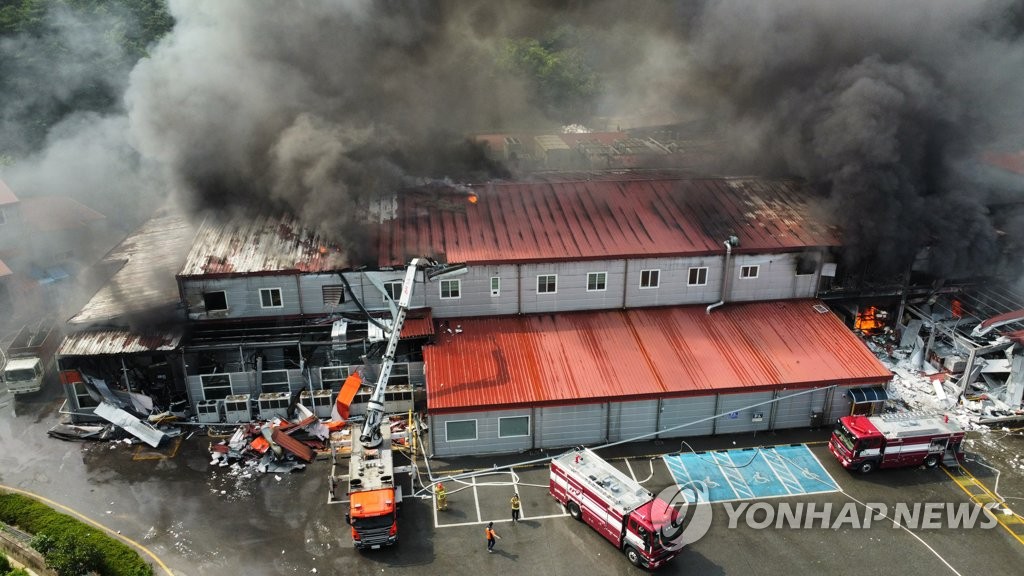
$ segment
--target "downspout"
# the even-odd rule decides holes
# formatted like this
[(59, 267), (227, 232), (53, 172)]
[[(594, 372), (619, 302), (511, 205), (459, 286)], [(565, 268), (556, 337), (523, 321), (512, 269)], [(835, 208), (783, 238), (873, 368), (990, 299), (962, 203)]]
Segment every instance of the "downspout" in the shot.
[(736, 236), (731, 236), (728, 240), (724, 242), (726, 250), (722, 279), (722, 284), (720, 300), (710, 305), (706, 309), (706, 313), (710, 314), (713, 309), (718, 307), (724, 305), (730, 282), (731, 276), (731, 258), (732, 248), (735, 244), (739, 244)]

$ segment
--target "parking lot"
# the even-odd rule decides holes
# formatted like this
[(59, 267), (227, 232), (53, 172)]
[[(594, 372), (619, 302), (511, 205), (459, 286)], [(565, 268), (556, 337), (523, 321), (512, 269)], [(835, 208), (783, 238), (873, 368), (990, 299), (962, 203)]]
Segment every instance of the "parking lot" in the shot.
[[(342, 505), (326, 506), (328, 461), (318, 460), (300, 474), (244, 476), (209, 464), (208, 439), (199, 432), (158, 450), (141, 450), (128, 444), (70, 443), (47, 438), (59, 400), (54, 396), (17, 400), (17, 416), (8, 408), (0, 410), (0, 484), (33, 492), (79, 512), (145, 547), (179, 576), (218, 573), (277, 574), (496, 574), (643, 574), (596, 532), (567, 516), (547, 492), (548, 470), (541, 465), (494, 470), (495, 466), (543, 457), (538, 454), (455, 462), (429, 461), (434, 477), (479, 470), (447, 482), (449, 510), (437, 512), (430, 493), (405, 501), (400, 522), (400, 542), (395, 548), (362, 553), (352, 550)], [(730, 528), (730, 514), (740, 505), (791, 503), (842, 506), (852, 502), (873, 503), (971, 503), (968, 493), (944, 471), (915, 468), (879, 471), (866, 477), (844, 471), (820, 443), (804, 448), (805, 440), (823, 441), (828, 432), (803, 432), (804, 440), (795, 443), (786, 434), (693, 439), (700, 458), (674, 444), (632, 446), (608, 456), (613, 465), (655, 493), (684, 479), (670, 464), (682, 463), (693, 478), (709, 479), (728, 490), (712, 507), (714, 514), (709, 532), (683, 549), (662, 574), (834, 574), (889, 573), (896, 567), (905, 574), (1017, 574), (1024, 559), (1024, 545), (1005, 529), (894, 528), (891, 521), (877, 521), (869, 527), (751, 528), (743, 520)], [(1000, 461), (999, 491), (1009, 498), (1021, 498), (1021, 473), (1010, 466), (1023, 446), (1019, 437), (998, 439), (1006, 461)], [(834, 491), (812, 493), (811, 485), (800, 481), (805, 472), (834, 481)], [(486, 554), (483, 526), (492, 520), (501, 538), (494, 554)], [(523, 498), (523, 521), (512, 526), (509, 499), (515, 491)], [(993, 488), (997, 474), (969, 463), (980, 481)], [(768, 444), (781, 446), (771, 450), (742, 450)], [(738, 500), (746, 489), (753, 499)], [(428, 473), (419, 461), (421, 476)]]

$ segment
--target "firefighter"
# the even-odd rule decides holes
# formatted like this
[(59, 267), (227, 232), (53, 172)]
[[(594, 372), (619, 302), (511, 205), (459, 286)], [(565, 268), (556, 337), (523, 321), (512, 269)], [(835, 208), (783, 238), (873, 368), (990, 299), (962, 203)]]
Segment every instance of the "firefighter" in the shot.
[(493, 522), (489, 522), (485, 530), (485, 534), (487, 541), (487, 550), (489, 553), (493, 553), (493, 548), (495, 544), (496, 539), (500, 539), (500, 538), (493, 529)]
[(436, 505), (438, 511), (447, 510), (446, 493), (443, 484), (439, 482), (435, 486)]
[(520, 498), (516, 492), (511, 498), (510, 502), (511, 506), (512, 516), (512, 523), (515, 524), (518, 522), (520, 517), (521, 503)]

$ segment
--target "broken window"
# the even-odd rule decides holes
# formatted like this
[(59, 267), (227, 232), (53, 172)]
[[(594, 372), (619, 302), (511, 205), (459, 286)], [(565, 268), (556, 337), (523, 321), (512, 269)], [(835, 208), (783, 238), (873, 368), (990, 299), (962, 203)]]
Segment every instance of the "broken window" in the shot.
[(817, 254), (811, 253), (806, 254), (802, 254), (798, 257), (796, 267), (796, 275), (811, 275), (816, 273), (818, 264), (818, 259)]
[(606, 291), (607, 272), (593, 272), (588, 274), (587, 281), (587, 291)]
[(205, 308), (207, 312), (228, 310), (228, 308), (225, 291), (215, 291), (213, 292), (207, 292), (203, 293), (203, 297)]
[(750, 265), (748, 266), (742, 266), (740, 270), (740, 279), (753, 279), (758, 277), (759, 273), (759, 265)]
[(688, 285), (693, 286), (706, 285), (707, 283), (708, 267), (690, 267), (688, 273)]
[(337, 306), (344, 303), (344, 285), (325, 285), (322, 287), (323, 303), (326, 306)]
[(262, 288), (260, 291), (261, 307), (266, 308), (278, 308), (283, 307), (282, 298), (282, 293), (280, 288)]
[(399, 300), (401, 295), (403, 282), (399, 281), (389, 282), (384, 283), (384, 288), (387, 295), (384, 299), (385, 303), (389, 299), (396, 302)]
[(537, 293), (557, 293), (557, 275), (541, 275), (537, 276)]
[(339, 392), (342, 385), (349, 374), (349, 367), (341, 366), (332, 366), (328, 367), (320, 367), (321, 388), (325, 389), (329, 389), (335, 392)]
[(290, 392), (289, 383), (289, 378), (287, 370), (262, 371), (261, 393), (286, 392)]
[(73, 385), (74, 393), (76, 397), (79, 408), (86, 408), (98, 406), (99, 402), (94, 399), (88, 392), (86, 385), (82, 382), (75, 382)]
[(641, 270), (640, 288), (645, 289), (654, 288), (658, 288), (660, 284), (660, 270), (656, 269), (651, 269), (649, 270)]
[(232, 394), (230, 374), (223, 373), (221, 374), (206, 374), (200, 375), (201, 384), (203, 392), (203, 399), (210, 400), (222, 399)]
[(442, 280), (440, 284), (440, 299), (456, 299), (461, 297), (461, 280), (455, 280)]

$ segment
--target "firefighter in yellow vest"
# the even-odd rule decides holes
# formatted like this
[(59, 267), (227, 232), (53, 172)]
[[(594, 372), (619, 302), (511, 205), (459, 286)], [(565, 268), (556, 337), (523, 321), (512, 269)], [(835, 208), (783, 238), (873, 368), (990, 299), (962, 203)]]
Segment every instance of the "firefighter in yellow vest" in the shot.
[(446, 492), (443, 484), (439, 482), (435, 486), (435, 493), (437, 510), (439, 511), (447, 509)]
[(518, 522), (520, 518), (521, 502), (518, 494), (516, 492), (512, 497), (510, 501), (512, 514), (512, 523), (514, 524)]

